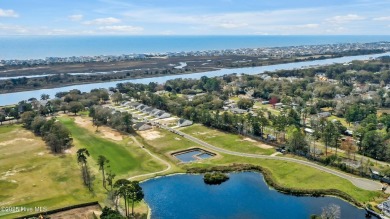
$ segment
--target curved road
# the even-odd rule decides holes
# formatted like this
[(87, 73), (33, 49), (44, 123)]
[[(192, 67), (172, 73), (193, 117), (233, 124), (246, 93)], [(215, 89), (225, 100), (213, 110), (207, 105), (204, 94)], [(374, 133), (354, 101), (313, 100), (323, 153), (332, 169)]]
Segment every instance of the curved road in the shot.
[[(263, 155), (244, 153), (232, 151), (217, 147), (201, 140), (185, 133), (167, 126), (161, 124), (155, 121), (151, 121), (147, 119), (141, 118), (146, 122), (150, 122), (151, 124), (167, 130), (177, 134), (185, 138), (201, 145), (206, 148), (219, 152), (227, 154), (232, 155), (243, 157), (253, 158), (266, 159), (279, 160), (292, 162), (297, 163), (318, 169), (325, 172), (335, 175), (348, 180), (358, 187), (366, 190), (375, 191), (381, 190), (383, 186), (380, 182), (364, 178), (358, 177), (353, 176), (346, 173), (322, 166), (312, 162), (292, 158), (275, 156)], [(165, 172), (171, 168), (170, 164), (164, 160), (150, 153), (147, 149), (143, 148), (141, 144), (133, 137), (139, 146), (152, 156), (161, 161), (167, 164), (168, 168), (162, 171), (131, 177), (130, 179), (137, 177), (146, 176)]]
[(217, 147), (212, 145), (192, 136), (185, 133), (160, 124), (157, 125), (160, 127), (166, 129), (190, 140), (212, 150), (223, 153), (236, 156), (254, 158), (267, 159), (280, 160), (298, 163), (304, 165), (312, 167), (320, 170), (340, 177), (348, 180), (358, 187), (367, 190), (376, 191), (382, 189), (382, 184), (376, 181), (364, 178), (356, 177), (339, 171), (322, 166), (312, 162), (291, 158), (286, 157), (282, 157), (263, 155), (244, 153), (232, 151)]
[(139, 175), (133, 176), (127, 179), (129, 180), (133, 180), (135, 178), (150, 176), (157, 174), (163, 173), (170, 170), (171, 168), (171, 164), (155, 155), (150, 152), (150, 151), (143, 147), (144, 146), (140, 143), (138, 141), (133, 135), (130, 135), (130, 136), (135, 143), (142, 149), (147, 153), (154, 158), (158, 160), (168, 166), (167, 167), (167, 168), (161, 171), (159, 171), (151, 173)]

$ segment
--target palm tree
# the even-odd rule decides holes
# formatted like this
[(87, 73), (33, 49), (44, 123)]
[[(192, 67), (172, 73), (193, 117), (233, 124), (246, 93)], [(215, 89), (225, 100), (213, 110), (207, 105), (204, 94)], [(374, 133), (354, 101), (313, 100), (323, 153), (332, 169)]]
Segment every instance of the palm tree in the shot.
[(113, 187), (113, 181), (116, 175), (113, 173), (111, 172), (113, 171), (109, 171), (107, 174), (107, 176), (106, 180), (112, 191)]
[(109, 160), (105, 157), (103, 155), (99, 155), (98, 158), (97, 162), (99, 167), (99, 170), (103, 171), (102, 172), (103, 182), (103, 186), (106, 190), (106, 186), (105, 171), (105, 167), (108, 162), (109, 164)]
[(77, 157), (78, 163), (81, 163), (82, 165), (83, 174), (83, 178), (85, 185), (87, 185), (90, 189), (90, 185), (89, 174), (87, 168), (87, 157), (90, 156), (90, 155), (87, 149), (86, 148), (82, 148), (77, 151)]
[(128, 215), (127, 200), (129, 189), (129, 184), (132, 183), (128, 180), (126, 179), (119, 179), (115, 182), (114, 187), (117, 188), (117, 195), (123, 197), (125, 204), (125, 213), (127, 217)]
[(144, 195), (143, 190), (142, 192), (142, 187), (140, 186), (138, 181), (133, 181), (129, 186), (129, 199), (131, 199), (132, 203), (132, 214), (134, 217), (134, 203), (137, 202), (141, 201), (143, 199)]

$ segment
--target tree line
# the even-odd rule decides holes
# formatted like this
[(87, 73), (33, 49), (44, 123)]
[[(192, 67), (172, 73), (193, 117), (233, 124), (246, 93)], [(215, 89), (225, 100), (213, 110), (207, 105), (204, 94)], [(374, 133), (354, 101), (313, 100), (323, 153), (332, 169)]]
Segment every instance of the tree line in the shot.
[(57, 153), (61, 153), (65, 150), (71, 147), (72, 143), (71, 133), (66, 127), (59, 122), (58, 123), (54, 117), (48, 120), (46, 118), (39, 115), (33, 111), (27, 111), (21, 115), (21, 120), (24, 127), (34, 132), (36, 135), (41, 136), (50, 148), (52, 152)]
[[(390, 160), (390, 150), (388, 146), (389, 136), (389, 115), (384, 113), (380, 116), (376, 116), (376, 106), (374, 101), (367, 101), (357, 98), (353, 99), (351, 103), (338, 108), (338, 100), (316, 98), (313, 102), (313, 93), (307, 88), (311, 87), (310, 79), (299, 79), (295, 81), (273, 81), (269, 82), (262, 80), (259, 76), (247, 75), (238, 76), (234, 74), (212, 79), (219, 81), (214, 90), (208, 90), (204, 87), (210, 79), (203, 77), (199, 80), (191, 79), (179, 79), (167, 81), (163, 86), (151, 83), (147, 85), (127, 83), (117, 85), (118, 90), (143, 103), (169, 112), (175, 115), (221, 130), (239, 134), (247, 134), (267, 139), (264, 135), (264, 129), (271, 129), (276, 137), (283, 144), (289, 146), (292, 151), (305, 154), (310, 152), (315, 155), (310, 147), (315, 147), (315, 142), (320, 141), (324, 142), (326, 156), (329, 146), (337, 150), (341, 147), (349, 152), (356, 152), (349, 146), (353, 142), (345, 143), (345, 136), (347, 128), (338, 121), (331, 121), (327, 119), (314, 116), (322, 107), (334, 107), (334, 113), (340, 112), (339, 116), (344, 116), (348, 122), (358, 121), (359, 123), (353, 135), (358, 147), (358, 152), (367, 156), (386, 161)], [(222, 110), (223, 103), (230, 97), (239, 94), (234, 90), (239, 90), (242, 85), (242, 92), (246, 93), (249, 87), (254, 89), (253, 97), (258, 89), (260, 93), (268, 89), (273, 92), (278, 91), (275, 103), (279, 101), (289, 106), (278, 115), (273, 114), (266, 110), (259, 109), (245, 115), (233, 114)], [(206, 93), (198, 95), (189, 100), (184, 96), (175, 95), (172, 91), (179, 93), (183, 91), (188, 92), (189, 89), (195, 91), (200, 90)], [(306, 126), (305, 122), (308, 118), (315, 133), (310, 137), (301, 130)], [(239, 99), (238, 104), (239, 108), (250, 109), (253, 104), (253, 100), (245, 100)], [(307, 91), (311, 93), (306, 101), (297, 95)], [(170, 90), (167, 96), (154, 93), (158, 90)], [(385, 132), (381, 131), (379, 125), (383, 125)], [(291, 107), (291, 103), (296, 103), (296, 107)], [(286, 141), (286, 133), (290, 140)], [(269, 83), (271, 86), (263, 86)], [(228, 85), (235, 84), (235, 86)]]

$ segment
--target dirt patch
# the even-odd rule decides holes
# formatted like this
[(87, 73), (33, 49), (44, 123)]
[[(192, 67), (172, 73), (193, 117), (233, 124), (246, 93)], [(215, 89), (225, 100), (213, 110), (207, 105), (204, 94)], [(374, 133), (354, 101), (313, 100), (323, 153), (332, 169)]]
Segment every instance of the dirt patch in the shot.
[(74, 147), (64, 150), (64, 153), (67, 154), (76, 154), (76, 151)]
[(9, 170), (0, 174), (2, 175), (0, 178), (2, 180), (6, 180), (8, 177), (13, 176), (18, 173), (22, 171), (24, 171), (27, 169), (22, 169), (16, 170), (17, 169), (13, 170)]
[(91, 206), (73, 209), (72, 210), (64, 211), (49, 215), (51, 217), (49, 218), (58, 219), (87, 219), (94, 218), (93, 214), (95, 213), (97, 216), (101, 214), (101, 209), (99, 205), (95, 205)]
[(266, 149), (272, 149), (273, 147), (269, 145), (262, 143), (250, 138), (245, 138), (241, 140), (238, 141), (248, 141), (253, 143), (257, 143), (255, 145), (261, 148)]
[[(102, 126), (100, 126), (98, 130), (98, 134), (102, 134), (105, 138), (108, 138), (116, 141), (120, 141), (123, 140), (123, 137), (119, 132), (108, 127)], [(94, 127), (91, 120), (81, 117), (75, 117), (75, 123), (84, 128), (86, 128), (94, 132), (96, 131), (96, 127)]]
[(140, 131), (138, 132), (144, 139), (149, 140), (153, 140), (163, 137), (163, 135), (158, 131), (152, 130), (149, 130), (145, 131)]
[(179, 119), (175, 117), (169, 117), (171, 118), (157, 119), (156, 120), (156, 121), (162, 124), (169, 126), (173, 126), (177, 124), (177, 122)]
[(16, 143), (17, 142), (22, 142), (20, 141), (26, 142), (30, 142), (34, 141), (33, 139), (23, 138), (15, 138), (15, 139), (7, 141), (2, 142), (1, 141), (0, 146), (5, 146)]
[(117, 141), (119, 141), (123, 140), (123, 138), (121, 134), (115, 131), (110, 129), (111, 128), (104, 127), (103, 128), (99, 130), (99, 134), (100, 133), (104, 135), (104, 137)]
[(75, 117), (75, 123), (82, 127), (87, 127), (92, 125), (92, 121), (86, 119), (81, 117)]
[(245, 138), (242, 140), (252, 142), (258, 142), (256, 140), (249, 138)]

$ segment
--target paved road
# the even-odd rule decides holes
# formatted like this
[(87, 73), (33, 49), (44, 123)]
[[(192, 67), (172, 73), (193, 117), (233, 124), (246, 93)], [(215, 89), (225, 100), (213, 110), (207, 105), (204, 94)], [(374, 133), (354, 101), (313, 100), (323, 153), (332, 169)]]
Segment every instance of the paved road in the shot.
[[(152, 124), (177, 134), (203, 146), (203, 147), (208, 148), (215, 151), (227, 154), (232, 155), (243, 157), (253, 158), (266, 159), (279, 160), (292, 162), (297, 163), (318, 169), (325, 172), (335, 175), (348, 180), (358, 187), (367, 190), (376, 191), (382, 189), (382, 184), (376, 181), (364, 178), (356, 177), (343, 172), (339, 171), (323, 166), (317, 164), (312, 162), (292, 158), (264, 155), (253, 154), (237, 152), (224, 149), (210, 144), (192, 136), (180, 131), (158, 123), (157, 121), (151, 121), (147, 119), (143, 118), (145, 122), (146, 121)], [(157, 159), (161, 160), (160, 158)]]
[(150, 176), (158, 174), (163, 173), (170, 170), (171, 168), (171, 164), (164, 160), (153, 154), (140, 143), (138, 141), (133, 135), (130, 135), (130, 136), (135, 143), (142, 149), (151, 156), (156, 159), (163, 163), (167, 166), (167, 168), (161, 171), (159, 171), (151, 173), (139, 175), (133, 176), (127, 179), (130, 180), (135, 180), (133, 179), (143, 177)]
[(207, 148), (211, 149), (215, 151), (227, 154), (232, 155), (243, 157), (256, 158), (265, 159), (280, 160), (292, 162), (297, 163), (315, 168), (320, 170), (340, 177), (348, 180), (352, 182), (356, 186), (360, 188), (373, 191), (377, 190), (381, 190), (382, 184), (376, 181), (364, 178), (357, 177), (332, 169), (317, 164), (312, 162), (292, 158), (264, 155), (253, 154), (237, 152), (228, 150), (214, 146), (199, 139), (178, 130), (173, 129), (169, 127), (163, 125), (159, 125), (160, 127), (175, 133), (184, 137)]

